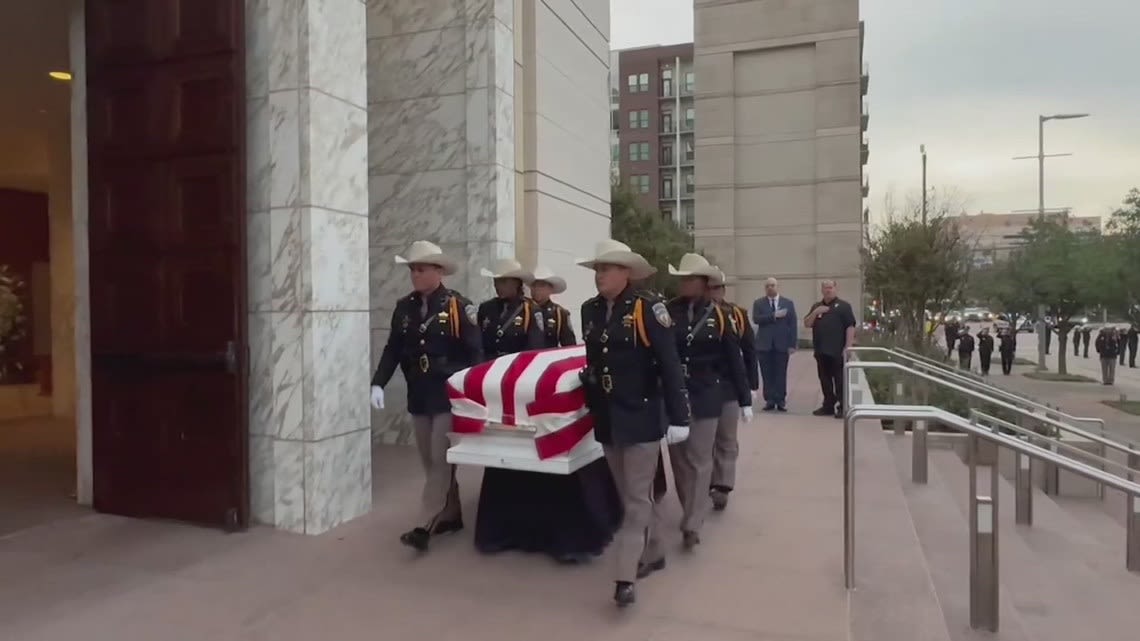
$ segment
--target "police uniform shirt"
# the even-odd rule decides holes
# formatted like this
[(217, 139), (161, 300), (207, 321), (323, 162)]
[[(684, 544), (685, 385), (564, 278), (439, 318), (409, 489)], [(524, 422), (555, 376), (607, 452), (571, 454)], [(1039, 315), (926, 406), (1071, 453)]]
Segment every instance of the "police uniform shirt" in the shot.
[(393, 312), (389, 336), (371, 384), (385, 388), (398, 366), (407, 380), (409, 412), (414, 415), (430, 415), (450, 412), (451, 407), (446, 390), (446, 381), (454, 373), (482, 361), (482, 347), (476, 322), (477, 310), (473, 304), (459, 293), (441, 286), (426, 296), (417, 292), (399, 299)]
[(587, 361), (585, 376), (591, 382), (587, 391), (595, 426), (595, 438), (604, 445), (621, 445), (655, 442), (664, 437), (668, 425), (689, 425), (688, 400), (673, 332), (673, 322), (663, 302), (649, 295), (627, 288), (612, 303), (600, 296), (587, 300), (581, 307), (581, 321)]
[(724, 398), (721, 387), (723, 382), (732, 386), (738, 403), (743, 407), (751, 404), (749, 382), (745, 373), (735, 317), (718, 303), (699, 299), (677, 298), (669, 302), (668, 307), (675, 326), (675, 338), (685, 377), (693, 418), (718, 418), (723, 410)]
[(544, 303), (534, 302), (535, 306), (542, 312), (544, 319), (543, 330), (544, 346), (549, 348), (575, 345), (577, 341), (571, 322), (569, 310), (549, 299)]
[(478, 309), (477, 320), (481, 331), (483, 350), (486, 359), (533, 349), (540, 349), (545, 346), (543, 332), (545, 320), (541, 312), (531, 300), (521, 297), (508, 299), (494, 298), (484, 302)]
[[(759, 373), (755, 334), (747, 310), (740, 306), (730, 302), (725, 301), (721, 303), (727, 313), (731, 313), (735, 317), (738, 336), (744, 367), (750, 390), (754, 391), (759, 389), (761, 384)], [(727, 395), (725, 402), (731, 401), (735, 397), (732, 389), (725, 389)]]
[(821, 300), (814, 303), (811, 308), (810, 313), (822, 306), (828, 307), (829, 311), (815, 318), (812, 329), (814, 349), (815, 353), (829, 356), (842, 357), (846, 346), (846, 330), (856, 325), (854, 314), (850, 304), (838, 297), (828, 302)]

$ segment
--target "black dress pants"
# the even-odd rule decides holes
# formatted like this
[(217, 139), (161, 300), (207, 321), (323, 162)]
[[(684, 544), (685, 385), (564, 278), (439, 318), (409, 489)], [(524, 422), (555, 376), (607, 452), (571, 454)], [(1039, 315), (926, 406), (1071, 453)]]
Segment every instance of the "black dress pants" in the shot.
[(1002, 373), (1008, 376), (1011, 372), (1014, 359), (1014, 352), (1010, 351), (1000, 351)]
[(988, 375), (990, 369), (992, 353), (991, 352), (979, 351), (981, 373), (984, 375)]
[(843, 410), (843, 378), (844, 356), (838, 355), (816, 353), (815, 358), (817, 362), (817, 371), (823, 396), (822, 408)]

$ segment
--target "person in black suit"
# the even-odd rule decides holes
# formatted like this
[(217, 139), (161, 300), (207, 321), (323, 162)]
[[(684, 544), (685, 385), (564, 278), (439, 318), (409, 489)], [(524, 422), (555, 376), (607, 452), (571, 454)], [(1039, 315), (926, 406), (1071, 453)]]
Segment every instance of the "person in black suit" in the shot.
[(994, 338), (990, 334), (989, 328), (983, 328), (978, 332), (977, 339), (977, 346), (980, 359), (980, 371), (982, 375), (988, 375), (990, 370), (992, 353), (994, 350)]
[(780, 296), (776, 278), (768, 278), (765, 284), (766, 296), (753, 302), (752, 315), (757, 325), (756, 338), (756, 352), (763, 384), (764, 410), (786, 412), (787, 370), (790, 354), (794, 353), (798, 342), (797, 316), (794, 301)]
[(832, 416), (843, 419), (844, 411), (844, 361), (849, 349), (854, 346), (856, 321), (851, 304), (837, 297), (837, 287), (834, 280), (823, 280), (821, 284), (822, 299), (814, 303), (804, 320), (804, 327), (812, 329), (814, 351), (823, 399), (821, 406), (812, 413), (817, 416)]

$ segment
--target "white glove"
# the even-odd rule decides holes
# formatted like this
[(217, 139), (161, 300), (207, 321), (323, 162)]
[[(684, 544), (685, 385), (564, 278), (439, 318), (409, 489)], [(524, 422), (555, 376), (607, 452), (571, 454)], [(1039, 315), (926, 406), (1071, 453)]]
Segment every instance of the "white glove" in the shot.
[(742, 422), (748, 423), (752, 420), (754, 415), (752, 406), (745, 406), (740, 408), (741, 412), (741, 418)]
[(371, 404), (373, 408), (379, 410), (384, 408), (384, 392), (382, 387), (378, 386), (371, 386)]
[(689, 437), (689, 427), (685, 426), (672, 426), (671, 424), (668, 428), (665, 438), (666, 444), (671, 445), (683, 442)]

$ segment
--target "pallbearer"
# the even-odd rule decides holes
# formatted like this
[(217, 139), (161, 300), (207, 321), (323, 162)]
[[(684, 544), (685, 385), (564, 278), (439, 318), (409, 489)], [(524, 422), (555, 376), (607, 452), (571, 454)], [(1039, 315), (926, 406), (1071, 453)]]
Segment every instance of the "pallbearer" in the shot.
[(392, 317), (389, 337), (372, 381), (371, 402), (375, 409), (383, 409), (385, 388), (398, 366), (407, 380), (407, 405), (413, 421), (415, 441), (426, 476), (420, 517), (415, 528), (400, 536), (401, 542), (420, 551), (426, 550), (431, 536), (460, 530), (463, 526), (454, 466), (447, 464), (448, 434), (451, 430), (451, 406), (446, 389), (446, 381), (452, 374), (482, 361), (482, 349), (477, 323), (477, 309), (467, 298), (443, 285), (442, 278), (457, 272), (457, 263), (436, 245), (426, 241), (415, 241), (404, 257), (396, 256), (396, 263), (408, 265), (414, 292), (397, 302)]
[(653, 526), (652, 487), (662, 440), (667, 432), (686, 432), (689, 420), (688, 403), (668, 310), (659, 300), (633, 290), (630, 281), (647, 278), (656, 270), (641, 256), (619, 241), (608, 240), (598, 243), (594, 257), (578, 263), (594, 270), (598, 295), (582, 304), (583, 337), (587, 350), (587, 365), (582, 374), (588, 404), (595, 421), (595, 438), (602, 444), (626, 512), (616, 539), (614, 599), (620, 607), (635, 602), (635, 580), (665, 566), (662, 552), (647, 545)]
[[(713, 468), (710, 491), (713, 509), (724, 510), (735, 482), (735, 469), (739, 451), (737, 435), (741, 414), (738, 403), (737, 390), (733, 381), (722, 380), (723, 404), (717, 427), (713, 453)], [(723, 306), (725, 312), (734, 318), (748, 384), (754, 395), (760, 386), (757, 356), (755, 346), (755, 335), (747, 312), (742, 306), (724, 300), (726, 279), (722, 271), (718, 270), (719, 277), (711, 280), (709, 290), (712, 299)]]
[(710, 298), (710, 287), (722, 284), (723, 273), (698, 254), (689, 253), (683, 256), (679, 268), (669, 267), (670, 274), (680, 277), (680, 296), (670, 301), (668, 308), (676, 328), (674, 332), (688, 391), (692, 415), (690, 434), (686, 441), (669, 447), (675, 485), (684, 511), (681, 526), (684, 546), (690, 550), (700, 542), (699, 534), (711, 504), (709, 491), (713, 469), (713, 450), (719, 421), (724, 409), (724, 385), (732, 390), (734, 417), (748, 422), (752, 417), (750, 381), (746, 375), (739, 340), (740, 329), (735, 316)]
[(563, 293), (566, 289), (566, 281), (545, 267), (539, 265), (533, 274), (534, 279), (530, 285), (531, 297), (544, 317), (544, 346), (549, 347), (567, 346), (577, 344), (571, 321), (569, 310), (552, 300), (551, 296)]

